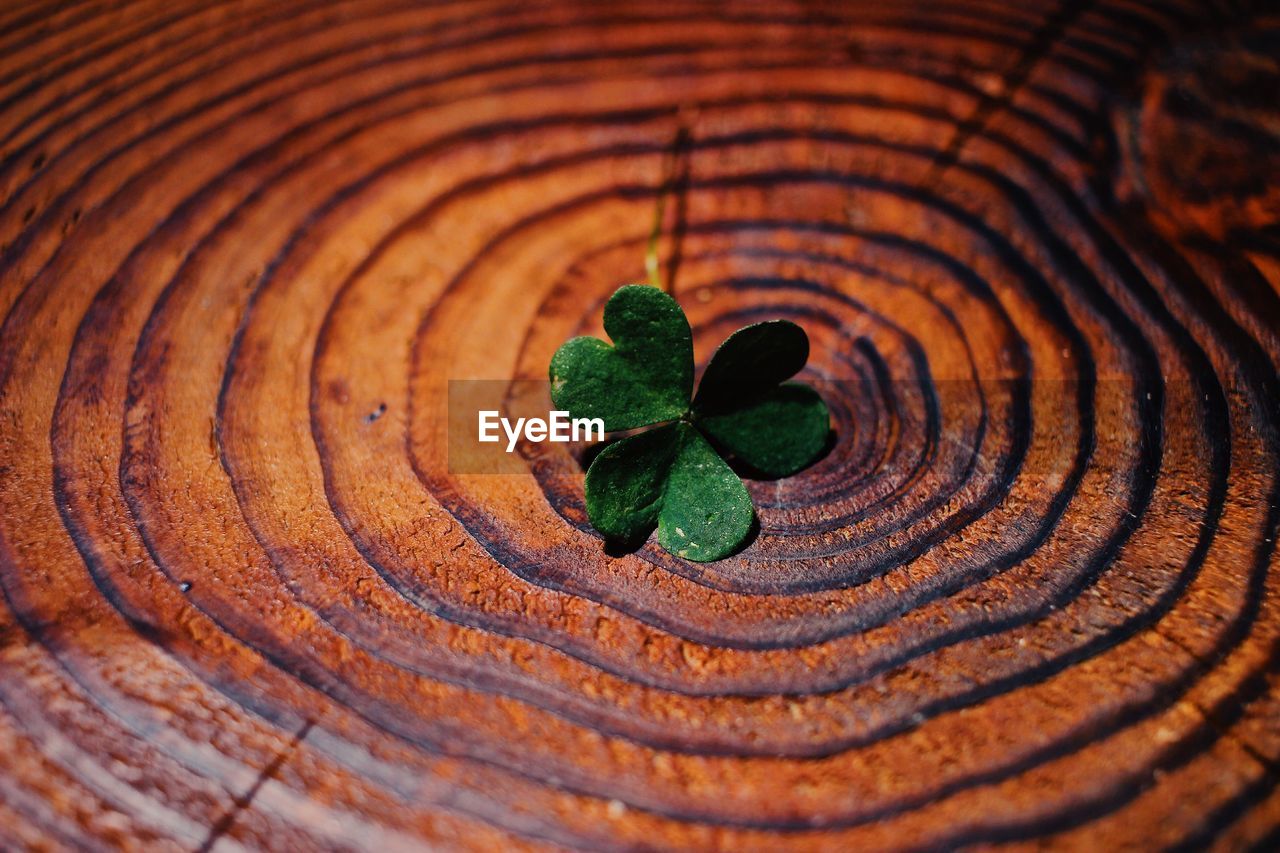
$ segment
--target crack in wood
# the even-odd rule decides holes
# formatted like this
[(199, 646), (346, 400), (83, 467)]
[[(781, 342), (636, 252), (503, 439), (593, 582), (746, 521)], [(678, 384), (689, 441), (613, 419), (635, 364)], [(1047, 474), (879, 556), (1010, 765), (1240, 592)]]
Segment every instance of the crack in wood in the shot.
[(205, 839), (196, 849), (198, 853), (207, 853), (219, 839), (229, 831), (240, 814), (248, 809), (257, 794), (269, 779), (273, 777), (295, 752), (314, 726), (315, 721), (308, 718), (286, 746), (262, 769), (252, 785), (239, 797), (233, 800), (232, 808), (210, 827), (209, 833)]
[(958, 162), (961, 151), (970, 140), (982, 133), (993, 116), (1008, 106), (1025, 85), (1035, 67), (1064, 36), (1068, 28), (1094, 4), (1094, 0), (1065, 0), (1053, 13), (1048, 16), (1034, 33), (1014, 64), (1003, 75), (1004, 85), (995, 93), (983, 92), (972, 114), (959, 124), (945, 148), (936, 157), (922, 184), (922, 188), (927, 190), (934, 188), (945, 172)]

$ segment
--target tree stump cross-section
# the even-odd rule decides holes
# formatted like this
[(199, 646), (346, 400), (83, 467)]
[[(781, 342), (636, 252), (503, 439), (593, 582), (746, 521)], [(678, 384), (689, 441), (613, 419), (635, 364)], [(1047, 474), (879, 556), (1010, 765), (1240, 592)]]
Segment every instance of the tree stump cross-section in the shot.
[[(621, 850), (1280, 849), (1280, 100), (1280, 20), (1268, 3), (1243, 0), (896, 0), (882, 3), (299, 0), (13, 0), (0, 17), (0, 849), (617, 849)], [(583, 505), (583, 448), (524, 444), (511, 474), (462, 474), (449, 466), (449, 382), (516, 379), (503, 402), (514, 412), (544, 410), (547, 362), (565, 339), (601, 332), (603, 302), (620, 285), (641, 280), (657, 209), (659, 270), (690, 318), (699, 365), (734, 328), (778, 316), (802, 324), (812, 343), (804, 373), (833, 411), (834, 443), (820, 462), (792, 478), (749, 481), (760, 531), (736, 556), (690, 564), (655, 544), (618, 554), (589, 527)]]

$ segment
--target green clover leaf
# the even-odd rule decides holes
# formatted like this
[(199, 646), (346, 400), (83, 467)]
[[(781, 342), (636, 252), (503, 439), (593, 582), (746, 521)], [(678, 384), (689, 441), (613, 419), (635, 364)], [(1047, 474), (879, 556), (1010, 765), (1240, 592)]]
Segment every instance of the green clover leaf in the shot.
[(607, 538), (635, 546), (657, 528), (659, 544), (676, 555), (694, 561), (718, 560), (736, 551), (750, 534), (755, 510), (744, 484), (720, 453), (731, 455), (750, 470), (767, 477), (787, 476), (809, 465), (823, 452), (829, 433), (829, 411), (820, 396), (807, 385), (787, 381), (806, 364), (809, 348), (806, 333), (793, 322), (778, 320), (750, 325), (732, 334), (713, 355), (692, 404), (693, 365), (691, 332), (685, 314), (673, 298), (651, 285), (629, 285), (618, 289), (605, 306), (604, 325), (614, 345), (589, 337), (572, 338), (555, 353), (549, 369), (553, 404), (573, 417), (603, 418), (607, 432), (662, 425), (617, 441), (600, 452), (588, 469), (584, 489), (590, 523)]
[(749, 534), (754, 515), (752, 500), (741, 480), (694, 426), (682, 421), (622, 439), (603, 450), (592, 463), (586, 477), (587, 510), (592, 525), (605, 536), (629, 543), (643, 541), (656, 525), (661, 546), (679, 556), (698, 561), (718, 560), (733, 551)]
[(808, 360), (808, 335), (797, 325), (785, 320), (762, 322), (738, 330), (719, 347), (707, 367), (693, 405), (694, 420), (711, 439), (756, 472), (770, 478), (790, 475), (809, 465), (821, 452), (829, 435), (829, 414), (825, 403), (811, 387), (798, 383), (782, 383), (800, 370)]
[(577, 337), (560, 346), (550, 362), (551, 395), (558, 409), (570, 411), (574, 417), (603, 418), (605, 431), (625, 430), (679, 418), (687, 411), (693, 383), (692, 335), (686, 316), (675, 300), (660, 290), (646, 285), (627, 285), (616, 291), (606, 304), (603, 317), (605, 330), (615, 344), (611, 345), (594, 337)]

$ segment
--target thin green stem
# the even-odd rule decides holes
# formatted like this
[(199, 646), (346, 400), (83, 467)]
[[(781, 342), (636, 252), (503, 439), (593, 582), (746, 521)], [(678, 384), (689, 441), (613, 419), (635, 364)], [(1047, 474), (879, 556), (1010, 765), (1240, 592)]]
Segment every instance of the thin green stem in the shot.
[(658, 289), (668, 292), (661, 274), (658, 250), (665, 212), (666, 195), (669, 189), (669, 180), (664, 175), (664, 181), (658, 192), (653, 222), (647, 245), (644, 264), (649, 283)]
[(659, 247), (665, 218), (667, 198), (676, 183), (677, 171), (682, 153), (688, 144), (690, 134), (686, 110), (682, 109), (677, 116), (678, 126), (668, 149), (664, 155), (662, 181), (659, 187), (655, 203), (655, 212), (645, 254), (644, 264), (649, 284), (665, 292), (670, 293), (670, 282), (664, 281), (659, 256)]

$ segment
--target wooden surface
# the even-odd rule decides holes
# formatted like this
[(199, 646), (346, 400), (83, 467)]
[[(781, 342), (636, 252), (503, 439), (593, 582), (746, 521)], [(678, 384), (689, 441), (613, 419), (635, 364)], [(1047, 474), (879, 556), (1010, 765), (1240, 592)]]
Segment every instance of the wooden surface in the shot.
[[(700, 3), (396, 2), (11, 2), (0, 16), (0, 847), (613, 849), (840, 850), (1006, 846), (1089, 850), (1280, 847), (1280, 565), (1274, 552), (1280, 503), (1280, 270), (1276, 26), (1260, 3), (1177, 0)], [(583, 519), (580, 467), (561, 447), (526, 448), (520, 476), (450, 475), (443, 436), (447, 379), (543, 377), (551, 352), (571, 334), (597, 329), (602, 302), (617, 285), (639, 279), (657, 192), (671, 173), (662, 259), (694, 326), (699, 359), (737, 324), (772, 315), (797, 319), (814, 339), (810, 371), (835, 411), (838, 442), (825, 460), (795, 479), (753, 484), (762, 533), (739, 557), (707, 565), (686, 564), (655, 548), (609, 557)]]

